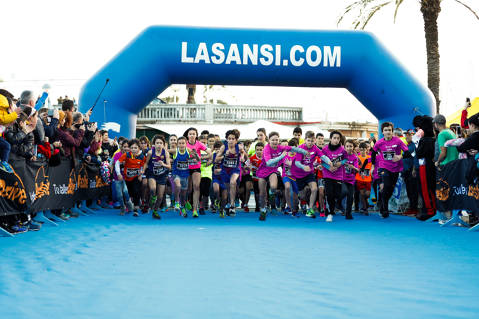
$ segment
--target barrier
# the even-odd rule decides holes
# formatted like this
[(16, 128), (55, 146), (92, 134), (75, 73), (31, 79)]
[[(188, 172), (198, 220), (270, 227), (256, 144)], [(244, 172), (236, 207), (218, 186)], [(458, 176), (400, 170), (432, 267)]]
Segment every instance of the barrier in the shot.
[(104, 195), (108, 195), (110, 191), (110, 184), (104, 182), (100, 175), (100, 169), (98, 165), (93, 164), (81, 163), (75, 169), (70, 159), (62, 159), (60, 165), (51, 168), (46, 161), (42, 161), (28, 162), (20, 158), (16, 158), (9, 161), (15, 173), (9, 174), (0, 169), (0, 216), (32, 212), (69, 208), (73, 207), (75, 202), (88, 199), (98, 198)]

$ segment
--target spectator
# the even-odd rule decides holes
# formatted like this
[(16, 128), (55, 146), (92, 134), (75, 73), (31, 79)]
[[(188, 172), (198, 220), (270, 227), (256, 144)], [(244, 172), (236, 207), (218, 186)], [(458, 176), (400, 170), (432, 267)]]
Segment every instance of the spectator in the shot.
[(479, 113), (470, 117), (465, 123), (469, 128), (469, 134), (468, 138), (464, 142), (464, 143), (457, 147), (457, 150), (462, 153), (468, 152), (468, 156), (474, 156), (479, 150)]
[(53, 114), (52, 116), (48, 116), (48, 110), (47, 108), (43, 108), (39, 110), (39, 118), (42, 122), (44, 127), (45, 137), (49, 137), (49, 140), (53, 140), (55, 135), (55, 133), (59, 123), (59, 112), (57, 109), (53, 109)]
[(446, 119), (443, 115), (439, 114), (435, 116), (433, 121), (434, 127), (439, 133), (437, 139), (437, 141), (440, 153), (435, 165), (437, 167), (441, 165), (444, 165), (454, 160), (458, 159), (458, 152), (456, 148), (447, 148), (444, 144), (449, 140), (455, 139), (456, 135), (449, 129), (446, 128)]
[(34, 121), (30, 122), (30, 124), (27, 124), (28, 119), (35, 110), (28, 106), (24, 108), (22, 113), (20, 113), (14, 125), (8, 128), (5, 135), (7, 140), (11, 146), (11, 152), (18, 156), (23, 157), (28, 160), (34, 161), (36, 160), (34, 144), (34, 136), (32, 132), (35, 130), (36, 122)]
[[(18, 108), (14, 107), (11, 98), (5, 97), (4, 95), (0, 95), (0, 134), (4, 135), (3, 134), (7, 126), (14, 122), (18, 118), (18, 114), (22, 111)], [(9, 143), (4, 139), (0, 136), (0, 169), (12, 174), (13, 171), (11, 167), (8, 162), (11, 147)], [(13, 109), (16, 111), (8, 111)]]
[[(32, 91), (27, 90), (22, 92), (20, 99), (20, 107), (23, 111), (26, 107), (30, 107), (33, 109), (37, 108), (38, 104), (39, 103), (36, 104), (34, 99), (34, 95)], [(36, 113), (38, 112), (32, 112), (32, 118), (34, 115), (35, 119), (32, 121), (35, 121), (36, 125), (34, 132), (34, 136), (36, 143), (40, 143), (44, 141), (45, 134), (43, 124), (42, 122), (37, 120), (36, 118), (38, 114)], [(40, 106), (43, 105), (44, 101), (43, 101)], [(45, 100), (48, 95), (48, 93), (45, 98)]]
[(72, 121), (68, 119), (68, 112), (65, 112), (65, 121), (60, 121), (60, 127), (57, 131), (57, 139), (61, 142), (65, 156), (72, 159), (75, 168), (77, 164), (76, 152), (82, 141), (83, 137), (85, 133), (85, 129), (83, 124), (76, 126), (71, 125)]
[(416, 145), (412, 142), (412, 138), (415, 133), (413, 130), (408, 130), (406, 134), (406, 139), (408, 150), (413, 156), (410, 158), (403, 158), (403, 168), (402, 177), (404, 181), (406, 186), (406, 190), (409, 201), (409, 208), (404, 214), (411, 215), (417, 215), (418, 211), (417, 212), (418, 206), (419, 178), (418, 179), (419, 164), (417, 159), (415, 155), (416, 149)]
[(117, 152), (118, 148), (114, 140), (110, 140), (109, 135), (107, 130), (102, 130), (101, 133), (101, 146), (102, 152), (107, 153), (110, 158)]

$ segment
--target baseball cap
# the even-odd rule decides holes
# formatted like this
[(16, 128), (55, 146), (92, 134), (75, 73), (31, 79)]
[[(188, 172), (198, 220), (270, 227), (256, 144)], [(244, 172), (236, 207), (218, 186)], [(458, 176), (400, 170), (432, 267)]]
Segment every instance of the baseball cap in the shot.
[(439, 114), (435, 116), (433, 120), (433, 123), (442, 124), (446, 124), (446, 119), (444, 115)]

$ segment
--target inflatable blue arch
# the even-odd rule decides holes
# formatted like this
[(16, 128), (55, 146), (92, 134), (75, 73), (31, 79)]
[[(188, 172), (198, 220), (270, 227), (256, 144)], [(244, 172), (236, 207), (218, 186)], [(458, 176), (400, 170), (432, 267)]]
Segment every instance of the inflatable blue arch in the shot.
[[(432, 93), (414, 78), (380, 43), (371, 33), (357, 31), (270, 30), (248, 29), (231, 29), (166, 26), (153, 26), (146, 29), (123, 50), (91, 78), (83, 87), (80, 96), (80, 111), (85, 112), (93, 105), (99, 93), (109, 79), (100, 99), (100, 104), (93, 112), (92, 119), (101, 123), (106, 121), (119, 124), (121, 136), (135, 137), (136, 115), (165, 89), (172, 84), (205, 84), (347, 88), (380, 122), (390, 121), (403, 128), (409, 128), (413, 117), (418, 114), (433, 114), (435, 105)], [(102, 109), (103, 100), (107, 100), (105, 113)]]

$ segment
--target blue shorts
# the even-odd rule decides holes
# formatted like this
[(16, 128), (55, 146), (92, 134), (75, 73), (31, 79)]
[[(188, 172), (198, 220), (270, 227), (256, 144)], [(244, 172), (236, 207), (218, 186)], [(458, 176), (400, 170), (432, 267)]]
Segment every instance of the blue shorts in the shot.
[(149, 173), (146, 174), (146, 175), (148, 179), (154, 179), (156, 181), (157, 185), (166, 185), (167, 178), (167, 174), (156, 175)]
[(213, 175), (212, 182), (212, 184), (218, 184), (221, 190), (222, 189), (226, 189), (226, 187), (221, 177), (221, 175), (219, 176)]
[(287, 176), (284, 176), (282, 180), (284, 185), (286, 185), (286, 183), (290, 183), (292, 189), (294, 193), (298, 194), (299, 192), (298, 187), (296, 181), (291, 178)]

